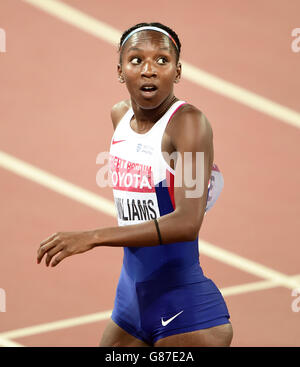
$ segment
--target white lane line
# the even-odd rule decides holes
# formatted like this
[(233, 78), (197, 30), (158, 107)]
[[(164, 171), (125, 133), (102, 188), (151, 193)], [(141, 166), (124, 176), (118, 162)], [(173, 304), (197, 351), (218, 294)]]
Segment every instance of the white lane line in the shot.
[(273, 288), (278, 287), (278, 283), (274, 281), (270, 280), (262, 280), (264, 281), (259, 281), (255, 282), (232, 286), (220, 289), (220, 291), (224, 297), (232, 296), (235, 295), (239, 295), (245, 293)]
[[(109, 319), (113, 310), (107, 310), (109, 311), (102, 312), (81, 316), (74, 318), (65, 319), (58, 321), (36, 325), (34, 326), (23, 328), (18, 329), (0, 333), (0, 346), (2, 338), (8, 344), (14, 342), (8, 341), (4, 338), (8, 338), (12, 339), (25, 337), (38, 334), (45, 333), (57, 330), (84, 325), (90, 323), (98, 322)], [(220, 290), (223, 296), (226, 297), (257, 291), (278, 287), (279, 283), (275, 281), (265, 280), (267, 281), (260, 281), (222, 288)], [(289, 278), (299, 279), (299, 275), (292, 276)]]
[(247, 259), (234, 253), (211, 244), (203, 240), (199, 240), (199, 247), (200, 257), (202, 253), (203, 254), (210, 257), (214, 258), (214, 259), (227, 264), (238, 269), (264, 279), (268, 280), (273, 281), (287, 288), (292, 289), (296, 288), (300, 286), (299, 280), (290, 277), (284, 274), (265, 266), (253, 261)]
[[(281, 283), (277, 281), (273, 280), (262, 280), (264, 281), (259, 281), (255, 282), (232, 286), (220, 289), (221, 292), (224, 297), (243, 294), (243, 293), (247, 293), (257, 291), (269, 289), (281, 286)], [(294, 275), (296, 276), (289, 276), (290, 281), (291, 280), (300, 280), (300, 276), (298, 275)]]
[[(8, 154), (0, 150), (0, 166), (12, 172), (35, 182), (63, 195), (79, 202), (87, 206), (114, 217), (116, 216), (115, 208), (113, 202), (93, 193), (83, 189), (75, 185), (46, 172)], [(284, 286), (291, 289), (299, 287), (299, 281), (292, 279), (286, 275), (265, 266), (223, 249), (199, 239), (199, 249), (200, 255), (204, 254), (238, 269), (264, 279), (275, 281)]]
[(23, 0), (23, 1), (43, 10), (44, 11), (60, 19), (61, 20), (74, 26), (85, 32), (103, 40), (109, 43), (111, 43), (117, 46), (121, 35), (121, 32), (105, 23), (104, 23), (93, 17), (88, 15), (73, 7), (62, 2), (54, 0)]
[(101, 321), (110, 318), (112, 310), (91, 314), (73, 318), (65, 319), (53, 322), (42, 324), (24, 328), (14, 330), (6, 332), (0, 333), (0, 342), (2, 338), (9, 338), (11, 339), (24, 337), (53, 331), (87, 324)]
[[(182, 60), (183, 70), (183, 77), (190, 81), (221, 95), (225, 96), (251, 108), (295, 127), (300, 128), (300, 113), (268, 99), (222, 79), (196, 67)], [(109, 43), (117, 46), (121, 36), (121, 32), (107, 24), (96, 19), (71, 6), (56, 0), (23, 0), (23, 1), (36, 7), (78, 28), (83, 31), (88, 33)]]
[(0, 337), (0, 347), (23, 347), (23, 345), (12, 341), (8, 339), (6, 339), (2, 337)]
[(276, 119), (300, 129), (300, 113), (293, 110), (247, 90), (197, 68), (194, 66), (183, 61), (182, 63), (183, 69), (182, 76), (190, 81), (208, 89), (216, 93), (232, 99), (255, 110), (270, 116)]
[(116, 215), (114, 203), (112, 201), (99, 196), (93, 193), (58, 177), (34, 166), (10, 155), (0, 150), (0, 167), (10, 171), (18, 175), (30, 180), (67, 197), (92, 208), (112, 216)]

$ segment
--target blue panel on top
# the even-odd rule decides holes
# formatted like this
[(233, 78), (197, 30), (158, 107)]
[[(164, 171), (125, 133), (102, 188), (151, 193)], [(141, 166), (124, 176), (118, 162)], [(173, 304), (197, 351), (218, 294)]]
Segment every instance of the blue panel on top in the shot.
[(160, 217), (174, 211), (171, 199), (169, 193), (166, 179), (157, 184), (155, 187), (158, 203), (160, 213)]

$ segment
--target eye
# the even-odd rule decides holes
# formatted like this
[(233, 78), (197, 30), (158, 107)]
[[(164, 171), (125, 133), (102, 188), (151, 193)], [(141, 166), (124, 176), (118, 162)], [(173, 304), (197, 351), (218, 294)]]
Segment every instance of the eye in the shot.
[(135, 57), (131, 59), (131, 63), (137, 65), (141, 62), (141, 59), (137, 57)]
[(167, 63), (168, 61), (166, 57), (160, 57), (157, 61), (158, 64), (162, 65)]

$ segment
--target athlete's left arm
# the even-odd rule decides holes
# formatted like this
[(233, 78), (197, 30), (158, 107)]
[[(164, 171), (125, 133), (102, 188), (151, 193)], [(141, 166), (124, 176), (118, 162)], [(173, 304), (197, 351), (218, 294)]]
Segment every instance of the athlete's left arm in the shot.
[(213, 133), (211, 125), (205, 115), (193, 106), (188, 105), (182, 113), (177, 115), (177, 119), (171, 120), (170, 124), (174, 123), (171, 130), (171, 140), (175, 150), (179, 156), (175, 170), (175, 186), (174, 191), (176, 210), (179, 216), (190, 223), (189, 229), (192, 238), (196, 238), (202, 224), (207, 203), (208, 185), (211, 174), (214, 158), (213, 137)]
[[(175, 179), (176, 185), (182, 173), (182, 184), (174, 188), (175, 210), (169, 214), (159, 217), (158, 222), (164, 246), (170, 243), (192, 241), (196, 239), (204, 217), (209, 180), (213, 161), (213, 134), (210, 124), (203, 114), (194, 107), (186, 105), (174, 115), (167, 128), (172, 148), (179, 155), (175, 169)], [(139, 224), (101, 228), (89, 231), (71, 232), (58, 232), (41, 242), (38, 250), (37, 261), (40, 262), (46, 254), (46, 265), (55, 266), (65, 258), (75, 254), (82, 253), (99, 246), (128, 247), (143, 247), (160, 245), (154, 221), (150, 220)]]

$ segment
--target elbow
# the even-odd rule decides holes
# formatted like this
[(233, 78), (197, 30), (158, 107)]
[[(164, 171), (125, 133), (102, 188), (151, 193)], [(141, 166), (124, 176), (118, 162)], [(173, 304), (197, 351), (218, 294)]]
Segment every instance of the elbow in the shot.
[(194, 215), (194, 217), (192, 218), (188, 217), (188, 219), (185, 219), (184, 226), (184, 237), (185, 237), (184, 241), (195, 241), (197, 238), (199, 234), (200, 228), (201, 228), (204, 216), (204, 211), (203, 213), (199, 213), (199, 215)]
[(198, 236), (203, 220), (204, 214), (193, 215), (193, 218), (185, 212), (178, 212), (173, 216), (174, 220), (172, 224), (172, 228), (171, 233), (172, 241), (179, 242), (191, 242), (196, 240)]
[(188, 242), (195, 241), (197, 238), (199, 233), (200, 227), (200, 225), (199, 224), (191, 223), (185, 223), (183, 227), (183, 240), (184, 242)]

